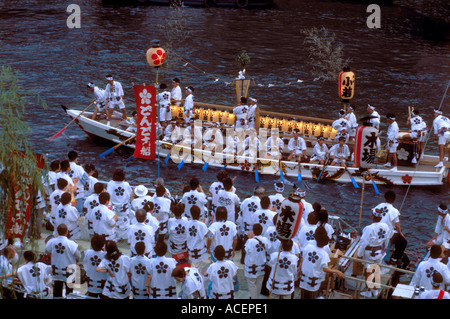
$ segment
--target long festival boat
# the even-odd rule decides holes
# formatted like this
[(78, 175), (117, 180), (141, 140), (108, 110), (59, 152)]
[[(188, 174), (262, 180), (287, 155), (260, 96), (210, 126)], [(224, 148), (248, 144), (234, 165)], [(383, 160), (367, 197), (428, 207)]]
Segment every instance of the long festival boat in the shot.
[[(386, 159), (378, 156), (368, 170), (353, 166), (349, 163), (348, 167), (314, 164), (307, 162), (288, 161), (262, 157), (252, 158), (242, 155), (233, 155), (225, 154), (213, 153), (209, 150), (200, 148), (191, 150), (190, 145), (175, 144), (157, 139), (156, 146), (158, 156), (160, 160), (169, 159), (180, 166), (184, 164), (211, 167), (222, 169), (228, 169), (254, 173), (257, 181), (260, 175), (268, 175), (284, 177), (293, 177), (297, 180), (308, 179), (320, 181), (333, 181), (347, 183), (351, 182), (356, 186), (367, 182), (381, 185), (420, 186), (443, 185), (449, 177), (449, 163), (440, 168), (433, 167), (438, 163), (438, 156), (423, 154), (418, 164), (412, 164), (414, 148), (414, 142), (400, 142), (397, 152), (398, 156), (398, 170), (394, 171), (384, 167)], [(307, 147), (306, 155), (310, 156), (318, 137), (323, 137), (328, 148), (337, 143), (336, 136), (337, 132), (331, 125), (334, 120), (259, 110), (258, 107), (256, 118), (256, 127), (263, 130), (279, 129), (279, 136), (284, 142), (284, 155), (288, 154), (287, 144), (294, 128), (299, 128), (300, 136), (305, 140)], [(72, 109), (62, 106), (64, 110), (88, 136), (103, 139), (134, 149), (135, 145), (133, 137), (135, 133), (126, 130), (129, 125), (118, 116), (113, 117), (108, 127), (106, 117), (95, 120), (91, 119), (93, 112)], [(233, 128), (235, 123), (235, 117), (232, 106), (195, 102), (195, 119), (200, 120), (203, 128), (219, 127), (224, 131), (228, 128)], [(172, 119), (179, 119), (184, 123), (183, 106), (172, 105)], [(353, 150), (353, 142), (349, 142), (350, 149)]]

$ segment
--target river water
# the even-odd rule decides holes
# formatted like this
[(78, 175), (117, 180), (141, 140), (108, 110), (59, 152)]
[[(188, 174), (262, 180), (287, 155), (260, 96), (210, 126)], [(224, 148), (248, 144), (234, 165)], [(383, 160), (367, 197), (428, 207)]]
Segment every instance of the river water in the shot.
[[(344, 47), (344, 53), (356, 75), (357, 80), (355, 97), (352, 102), (357, 107), (356, 114), (361, 117), (367, 104), (375, 105), (380, 113), (396, 112), (400, 129), (406, 129), (407, 106), (411, 105), (422, 110), (423, 117), (431, 127), (433, 108), (440, 105), (450, 73), (449, 58), (449, 42), (430, 40), (421, 33), (420, 17), (410, 10), (394, 6), (381, 6), (381, 29), (369, 29), (366, 24), (366, 5), (336, 1), (305, 1), (294, 10), (265, 9), (261, 10), (242, 10), (230, 8), (197, 8), (183, 7), (178, 13), (166, 6), (107, 6), (98, 1), (0, 1), (0, 63), (12, 66), (17, 71), (24, 86), (40, 94), (49, 104), (48, 110), (31, 104), (25, 117), (32, 130), (30, 137), (37, 152), (47, 153), (50, 158), (63, 159), (72, 148), (80, 153), (80, 164), (95, 163), (102, 180), (109, 180), (115, 167), (124, 167), (131, 185), (151, 184), (158, 175), (157, 163), (138, 160), (124, 161), (133, 154), (127, 149), (119, 149), (101, 161), (97, 156), (113, 145), (90, 140), (76, 125), (70, 126), (61, 137), (51, 142), (45, 140), (60, 130), (69, 122), (59, 105), (82, 109), (94, 98), (85, 86), (90, 80), (104, 88), (106, 74), (111, 73), (123, 84), (128, 111), (135, 107), (131, 83), (151, 83), (155, 81), (155, 71), (147, 64), (145, 54), (153, 39), (160, 39), (162, 46), (174, 36), (175, 52), (178, 59), (159, 70), (159, 82), (169, 83), (174, 76), (181, 78), (183, 86), (194, 85), (196, 101), (232, 105), (235, 101), (235, 91), (230, 84), (239, 71), (234, 57), (242, 50), (246, 50), (252, 60), (246, 72), (256, 82), (250, 89), (250, 95), (258, 98), (261, 109), (334, 119), (341, 106), (337, 91), (337, 83), (315, 80), (300, 30), (322, 26), (335, 33)], [(395, 187), (397, 208), (401, 206), (401, 225), (409, 243), (409, 249), (418, 256), (424, 252), (424, 244), (433, 234), (437, 215), (435, 207), (442, 200), (449, 200), (449, 186), (420, 188)], [(356, 189), (350, 184), (329, 183), (323, 184), (307, 181), (307, 201), (319, 202), (353, 226), (358, 228), (361, 197), (361, 189)], [(173, 193), (180, 195), (184, 185), (193, 176), (199, 177), (205, 190), (215, 179), (217, 171), (209, 168), (205, 174), (200, 167), (183, 166), (179, 171), (174, 164), (161, 164), (160, 173)], [(375, 193), (371, 185), (366, 185), (360, 226), (368, 225), (370, 209), (384, 199)], [(233, 173), (238, 194), (242, 199), (250, 195), (255, 183), (253, 174)], [(70, 14), (65, 11), (72, 2), (78, 4), (81, 10), (81, 28), (68, 28), (66, 22)], [(270, 176), (260, 176), (260, 183), (271, 194), (277, 178)], [(429, 142), (426, 151), (436, 155), (436, 146)], [(443, 103), (444, 112), (449, 113), (448, 98)], [(383, 193), (389, 188), (380, 185), (379, 190)], [(167, 26), (180, 27), (178, 33)], [(288, 184), (285, 194), (293, 189)]]

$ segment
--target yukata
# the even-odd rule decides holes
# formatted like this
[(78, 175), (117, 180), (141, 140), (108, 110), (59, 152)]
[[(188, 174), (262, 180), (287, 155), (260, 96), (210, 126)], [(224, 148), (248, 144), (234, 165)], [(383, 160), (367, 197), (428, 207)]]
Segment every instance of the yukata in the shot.
[(245, 252), (244, 269), (244, 275), (247, 279), (251, 299), (257, 299), (259, 295), (259, 291), (261, 290), (262, 283), (265, 272), (265, 267), (267, 260), (268, 254), (267, 250), (270, 245), (270, 243), (268, 239), (260, 235), (254, 237), (247, 240), (244, 247)]
[(334, 156), (336, 157), (333, 161), (338, 164), (347, 162), (346, 161), (346, 157), (347, 158), (351, 155), (350, 152), (348, 145), (344, 144), (341, 149), (340, 146), (340, 144), (334, 144), (330, 149), (330, 156)]
[(24, 296), (26, 298), (28, 294), (38, 295), (42, 298), (46, 298), (50, 296), (51, 289), (46, 283), (51, 277), (51, 266), (45, 264), (41, 262), (34, 263), (30, 261), (18, 268), (17, 272), (17, 276), (22, 284), (26, 292)]
[(45, 252), (51, 254), (51, 258), (52, 276), (55, 281), (67, 282), (67, 278), (76, 270), (74, 269), (70, 269), (70, 267), (76, 264), (81, 255), (78, 249), (78, 244), (72, 240), (69, 239), (65, 236), (60, 236), (60, 235), (56, 237), (49, 240), (46, 245)]
[(162, 121), (169, 121), (172, 119), (171, 102), (171, 93), (166, 91), (163, 91), (158, 94), (156, 99), (159, 104), (160, 111), (159, 120)]
[(323, 142), (322, 146), (318, 143), (316, 143), (313, 148), (313, 153), (311, 156), (310, 160), (313, 161), (317, 160), (318, 161), (325, 161), (327, 152), (328, 152), (328, 148), (326, 144), (324, 143)]
[(411, 131), (409, 135), (412, 139), (417, 139), (417, 141), (423, 142), (425, 141), (425, 137), (427, 130), (427, 125), (425, 121), (418, 115), (416, 115), (411, 118), (410, 122), (411, 126)]
[[(291, 295), (294, 291), (294, 283), (296, 279), (299, 258), (295, 255), (290, 252), (282, 251), (278, 254), (279, 253), (275, 252), (270, 255), (270, 260), (267, 265), (272, 268), (266, 286), (269, 291), (272, 289), (272, 293), (276, 295), (283, 296)], [(278, 261), (277, 270), (274, 278), (274, 271)]]
[(92, 219), (93, 233), (104, 236), (106, 240), (116, 240), (115, 231), (115, 226), (116, 222), (114, 219), (115, 215), (113, 211), (109, 209), (106, 205), (101, 204), (92, 211)]
[(322, 247), (323, 248), (318, 247), (315, 243), (306, 246), (303, 251), (303, 259), (301, 267), (300, 284), (300, 288), (306, 290), (310, 292), (318, 292), (320, 288), (321, 284), (325, 279), (325, 273), (323, 269), (328, 267), (328, 263), (330, 262), (329, 251)]
[(390, 153), (396, 153), (399, 142), (398, 136), (399, 130), (398, 124), (395, 121), (389, 125), (387, 132), (387, 137), (388, 141), (387, 144), (389, 152)]
[(180, 299), (206, 299), (206, 294), (202, 276), (196, 268), (192, 267), (185, 267), (184, 269), (188, 272), (181, 286), (181, 290), (179, 296)]
[(303, 138), (299, 137), (298, 137), (296, 141), (294, 136), (289, 140), (288, 145), (288, 151), (291, 152), (293, 151), (296, 156), (301, 154), (304, 155), (307, 149), (306, 144)]
[(96, 251), (92, 249), (88, 249), (84, 251), (84, 257), (83, 262), (86, 273), (87, 281), (87, 293), (94, 295), (100, 295), (103, 291), (107, 276), (107, 273), (97, 272), (96, 270), (100, 263), (104, 258), (106, 254), (105, 250)]
[(415, 273), (410, 283), (410, 286), (423, 287), (427, 290), (432, 290), (432, 276), (434, 272), (438, 272), (442, 275), (443, 279), (440, 289), (444, 289), (444, 286), (450, 284), (450, 271), (446, 264), (442, 263), (440, 258), (435, 259), (430, 257), (429, 259), (424, 261), (420, 262), (416, 269)]
[(211, 251), (214, 251), (215, 247), (222, 245), (225, 250), (225, 255), (224, 259), (232, 259), (233, 255), (233, 241), (237, 234), (237, 227), (233, 222), (229, 221), (216, 221), (210, 225), (208, 229), (209, 231), (209, 237), (213, 238), (211, 246)]
[(262, 233), (263, 236), (268, 239), (269, 243), (269, 245), (265, 247), (269, 255), (274, 252), (278, 252), (279, 251), (275, 248), (278, 247), (279, 247), (279, 240), (277, 236), (276, 226), (269, 226), (264, 233)]
[(177, 262), (174, 258), (170, 258), (157, 256), (154, 258), (152, 258), (148, 264), (147, 273), (151, 275), (150, 290), (150, 299), (175, 299), (177, 296), (177, 292), (175, 279), (171, 276), (173, 269), (177, 266)]
[(83, 213), (87, 221), (88, 231), (89, 235), (93, 235), (93, 220), (94, 216), (92, 212), (96, 208), (100, 205), (99, 200), (99, 194), (95, 193), (86, 198), (84, 202)]
[(116, 240), (127, 239), (127, 231), (130, 224), (130, 197), (133, 191), (131, 187), (128, 182), (122, 181), (110, 181), (107, 185), (107, 192), (110, 194), (112, 209), (117, 216), (117, 220), (115, 228)]
[(248, 119), (247, 118), (248, 110), (248, 106), (246, 105), (242, 105), (238, 106), (233, 109), (233, 113), (234, 113), (236, 118), (235, 129), (243, 128), (244, 130), (247, 129), (247, 123)]
[(335, 137), (336, 140), (339, 140), (340, 137), (345, 137), (347, 143), (349, 136), (349, 134), (352, 128), (351, 124), (350, 123), (346, 118), (342, 117), (339, 119), (334, 121), (331, 125), (334, 129), (338, 131)]
[(232, 191), (220, 190), (217, 195), (218, 197), (218, 206), (224, 206), (227, 210), (227, 217), (228, 221), (235, 223), (236, 216), (235, 207), (240, 205), (240, 200), (238, 196), (233, 192)]
[(381, 263), (386, 254), (387, 247), (391, 236), (389, 226), (382, 222), (378, 222), (370, 224), (363, 229), (361, 238), (360, 245), (357, 256), (360, 258), (377, 263)]
[(240, 233), (246, 235), (250, 231), (252, 231), (253, 221), (253, 214), (261, 208), (260, 203), (260, 198), (254, 195), (247, 198), (242, 201), (240, 207), (240, 218), (238, 219), (240, 227)]
[(57, 231), (57, 227), (62, 224), (66, 224), (69, 232), (67, 237), (73, 240), (78, 240), (81, 236), (81, 230), (78, 223), (78, 220), (80, 216), (78, 211), (75, 207), (71, 205), (71, 203), (64, 205), (62, 203), (58, 205), (56, 212), (52, 217), (52, 222), (54, 227), (54, 231), (53, 235), (56, 236), (58, 235)]
[(144, 255), (147, 257), (151, 257), (154, 253), (153, 249), (155, 244), (155, 231), (152, 226), (142, 223), (138, 222), (138, 223), (130, 225), (128, 232), (128, 242), (130, 245), (130, 257), (134, 257), (137, 254), (135, 249), (135, 245), (139, 242), (143, 242), (145, 245), (145, 250)]
[(185, 121), (186, 123), (190, 123), (194, 113), (194, 98), (193, 94), (188, 94), (190, 95), (186, 96), (184, 104), (184, 109)]
[(122, 99), (122, 98), (124, 94), (123, 88), (120, 82), (114, 81), (113, 80), (113, 84), (108, 83), (105, 88), (105, 96), (104, 94), (105, 99), (109, 101), (108, 107), (110, 108), (114, 108), (116, 104), (117, 105), (118, 105), (120, 109), (124, 109), (125, 105)]
[(188, 251), (187, 250), (187, 228), (186, 228), (188, 221), (186, 217), (176, 218), (173, 217), (168, 220), (168, 251), (172, 254), (176, 254)]
[(318, 226), (319, 225), (312, 225), (309, 224), (302, 226), (297, 232), (293, 239), (294, 241), (298, 243), (302, 252), (303, 252), (304, 248), (309, 244), (313, 244), (316, 242), (315, 239), (314, 235), (315, 231)]
[(155, 195), (153, 198), (154, 208), (153, 217), (154, 215), (157, 219), (159, 223), (159, 227), (157, 231), (158, 236), (167, 234), (168, 230), (168, 225), (169, 215), (171, 211), (170, 209), (171, 205), (171, 200), (163, 196), (159, 197)]
[(135, 212), (140, 209), (143, 209), (145, 205), (153, 200), (151, 196), (147, 195), (139, 197), (138, 197), (132, 200), (131, 203), (131, 210)]
[(188, 218), (188, 219), (192, 219), (192, 217), (190, 211), (191, 207), (195, 205), (199, 207), (201, 212), (200, 215), (200, 220), (208, 218), (207, 217), (207, 213), (206, 206), (208, 202), (207, 198), (205, 194), (196, 190), (191, 190), (185, 193), (184, 192), (181, 202), (185, 205), (184, 216)]
[(114, 274), (113, 278), (107, 271), (107, 278), (103, 290), (103, 295), (111, 299), (124, 299), (128, 298), (131, 292), (131, 286), (129, 280), (128, 274), (130, 271), (130, 257), (126, 255), (121, 254), (119, 258), (115, 260), (102, 259), (98, 267), (101, 269), (106, 269), (112, 272)]
[(208, 277), (211, 282), (211, 289), (208, 293), (208, 299), (234, 299), (234, 277), (237, 273), (238, 268), (232, 260), (223, 260), (221, 261), (217, 261), (211, 264), (208, 268), (206, 272)]
[(62, 194), (66, 192), (65, 191), (58, 189), (51, 193), (49, 200), (50, 204), (50, 221), (52, 224), (53, 226), (53, 216), (56, 216), (58, 208), (61, 202), (60, 202)]
[(271, 207), (275, 206), (276, 208), (275, 212), (278, 214), (281, 212), (281, 204), (285, 198), (282, 193), (277, 193), (273, 195), (269, 195), (269, 198), (271, 203)]
[(203, 222), (196, 220), (191, 220), (186, 224), (187, 236), (187, 246), (189, 254), (190, 259), (193, 264), (197, 264), (208, 258), (207, 257), (206, 248), (206, 243), (208, 231), (208, 227)]
[(258, 223), (262, 226), (263, 230), (263, 234), (266, 231), (269, 226), (274, 226), (273, 219), (276, 214), (277, 213), (269, 209), (260, 209), (255, 212), (254, 212), (252, 217), (253, 219), (253, 225)]
[(150, 261), (148, 257), (141, 255), (136, 255), (130, 259), (131, 284), (131, 290), (133, 295), (133, 299), (149, 299), (149, 295), (146, 289), (146, 284), (148, 273), (148, 265)]

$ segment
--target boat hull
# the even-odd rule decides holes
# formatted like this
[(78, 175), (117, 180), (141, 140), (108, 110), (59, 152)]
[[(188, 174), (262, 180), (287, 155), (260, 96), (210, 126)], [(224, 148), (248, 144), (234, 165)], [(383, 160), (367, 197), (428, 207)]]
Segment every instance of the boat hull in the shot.
[[(207, 167), (239, 171), (261, 175), (269, 175), (292, 178), (296, 180), (311, 179), (319, 182), (332, 181), (351, 184), (352, 180), (359, 185), (366, 183), (374, 183), (378, 185), (423, 186), (443, 185), (448, 173), (448, 168), (444, 167), (438, 169), (431, 165), (420, 165), (419, 170), (412, 167), (401, 167), (396, 171), (391, 171), (381, 166), (376, 166), (368, 170), (371, 174), (354, 167), (343, 168), (338, 166), (326, 166), (315, 164), (301, 163), (286, 161), (281, 161), (264, 158), (251, 158), (244, 156), (232, 156), (225, 154), (213, 154), (206, 150), (195, 150), (175, 144), (159, 141), (157, 145), (157, 151), (162, 159), (170, 155), (170, 160), (177, 164), (183, 162), (187, 165), (192, 165), (204, 167), (205, 162), (209, 162)], [(108, 126), (104, 123), (90, 119), (87, 112), (77, 118), (75, 122), (87, 135), (98, 137), (119, 144), (135, 134), (119, 128)], [(67, 108), (67, 113), (72, 119), (78, 116), (81, 111)], [(429, 162), (433, 163), (438, 161), (436, 156), (428, 155), (424, 157)], [(135, 149), (134, 143), (126, 143), (124, 146)]]

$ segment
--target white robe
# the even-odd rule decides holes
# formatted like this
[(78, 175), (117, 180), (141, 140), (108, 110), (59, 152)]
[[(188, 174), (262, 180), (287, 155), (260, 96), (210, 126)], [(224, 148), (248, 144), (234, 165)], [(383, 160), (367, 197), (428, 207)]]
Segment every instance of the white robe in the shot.
[(170, 258), (157, 256), (157, 257), (150, 259), (147, 271), (150, 276), (151, 274), (150, 291), (150, 299), (175, 299), (177, 294), (176, 293), (176, 284), (175, 280), (171, 275), (172, 271), (177, 265), (175, 258)]
[(122, 254), (117, 260), (110, 260), (103, 258), (98, 267), (101, 269), (108, 269), (114, 274), (114, 278), (108, 273), (105, 285), (104, 284), (103, 295), (104, 295), (112, 299), (124, 299), (130, 296), (131, 290), (131, 286), (129, 281), (128, 274), (130, 271), (130, 257), (126, 255)]

